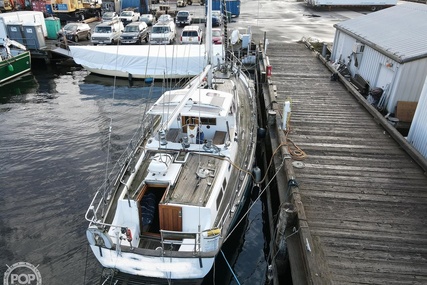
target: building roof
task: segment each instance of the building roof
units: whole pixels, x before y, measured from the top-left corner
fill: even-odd
[[[401,63],[427,57],[427,5],[407,2],[360,17],[344,21],[334,25],[335,28],[358,39],[361,42],[371,47]]]

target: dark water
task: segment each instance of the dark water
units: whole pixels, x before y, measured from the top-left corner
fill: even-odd
[[[58,69],[48,66],[34,66],[32,74],[0,88],[0,281],[9,266],[17,262],[27,262],[38,266],[44,285],[75,284],[98,284],[101,272],[100,265],[88,250],[85,231],[87,226],[84,216],[93,195],[104,179],[107,160],[117,160],[141,122],[146,102],[156,100],[168,86],[161,86],[151,89],[142,82],[136,82],[131,88],[126,80],[117,80],[90,75],[84,70],[70,68]],[[262,203],[257,201],[240,228],[241,235],[233,235],[224,252],[237,278],[224,281],[217,277],[206,284],[264,284],[266,267],[263,230]],[[232,276],[227,263],[219,262],[215,272],[221,276]],[[109,144],[109,129],[111,125],[111,140]]]

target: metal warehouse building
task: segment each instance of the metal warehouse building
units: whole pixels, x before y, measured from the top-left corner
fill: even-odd
[[[380,87],[384,89],[384,95],[387,96],[386,107],[389,112],[394,113],[397,101],[410,101],[417,102],[421,93],[427,73],[427,5],[414,3],[405,3],[353,19],[345,21],[335,25],[336,30],[333,48],[331,57],[332,61],[340,61],[345,63],[353,77],[357,74],[367,81],[371,88]]]
[[[427,157],[426,137],[421,136],[415,128],[419,130],[427,128],[427,110],[420,104],[416,105],[422,94],[427,75],[427,5],[415,3],[406,2],[396,6],[353,19],[347,20],[334,25],[336,30],[331,57],[331,61],[345,64],[350,74],[352,81],[367,83],[370,89],[381,87],[384,91],[379,106],[387,113],[396,114],[397,106],[412,104],[413,110],[404,110],[411,118],[406,122],[411,122],[413,118],[410,143],[414,145],[423,155]],[[418,116],[412,116],[414,111]]]
[[[417,149],[427,160],[427,77],[424,84],[424,86],[417,107],[409,132],[407,139],[409,143],[413,145],[415,149]]]

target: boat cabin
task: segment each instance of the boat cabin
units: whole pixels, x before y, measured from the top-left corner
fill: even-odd
[[[175,109],[181,102],[185,94],[185,90],[181,90],[171,91],[156,102],[149,111],[150,114],[162,116],[162,121],[166,121],[172,116],[177,116],[170,125],[162,127],[159,133],[158,140],[148,143],[154,147],[158,148],[159,143],[167,148],[182,149],[181,143],[186,148],[192,149],[192,144],[204,144],[205,151],[217,145],[221,145],[233,140],[235,125],[235,112],[237,107],[234,102],[231,94],[215,90],[201,89],[196,96],[188,100],[177,115]]]

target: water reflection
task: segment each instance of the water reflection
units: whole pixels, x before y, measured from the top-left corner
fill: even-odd
[[[85,98],[90,99],[113,98],[119,100],[138,100],[145,99],[142,101],[154,101],[159,98],[162,93],[172,88],[167,88],[160,82],[156,82],[153,84],[147,84],[143,81],[134,81],[132,85],[126,79],[122,79],[89,74],[84,77],[84,84],[79,84],[80,93],[89,97]]]
[[[84,216],[94,191],[101,185],[104,175],[108,149],[113,159],[123,151],[139,124],[143,107],[135,94],[143,94],[147,92],[139,88],[120,87],[112,105],[112,87],[99,84],[89,84],[85,82],[86,71],[79,69],[71,69],[43,66],[34,68],[30,74],[16,81],[0,87],[0,122],[1,139],[0,144],[0,194],[0,273],[5,264],[11,265],[17,262],[28,262],[39,266],[45,284],[95,284],[94,280],[99,278],[99,264],[93,256],[87,254],[87,242],[85,232],[87,225]],[[111,141],[107,140],[110,123],[113,122]],[[75,274],[87,271],[86,276]]]
[[[29,73],[21,77],[19,77],[12,81],[4,83],[5,84],[0,85],[0,104],[13,103],[25,103],[28,93],[35,93],[38,87],[38,84],[36,79],[32,73]]]
[[[162,87],[166,89],[175,89],[180,87],[184,85],[186,81],[184,80],[169,79],[161,80],[157,80],[153,81],[149,79],[146,80],[142,79],[132,79],[132,80],[120,77],[114,77],[101,75],[89,73],[85,77],[84,82],[87,84],[95,84],[105,86],[118,87],[141,88],[148,88],[152,86],[158,88]]]

